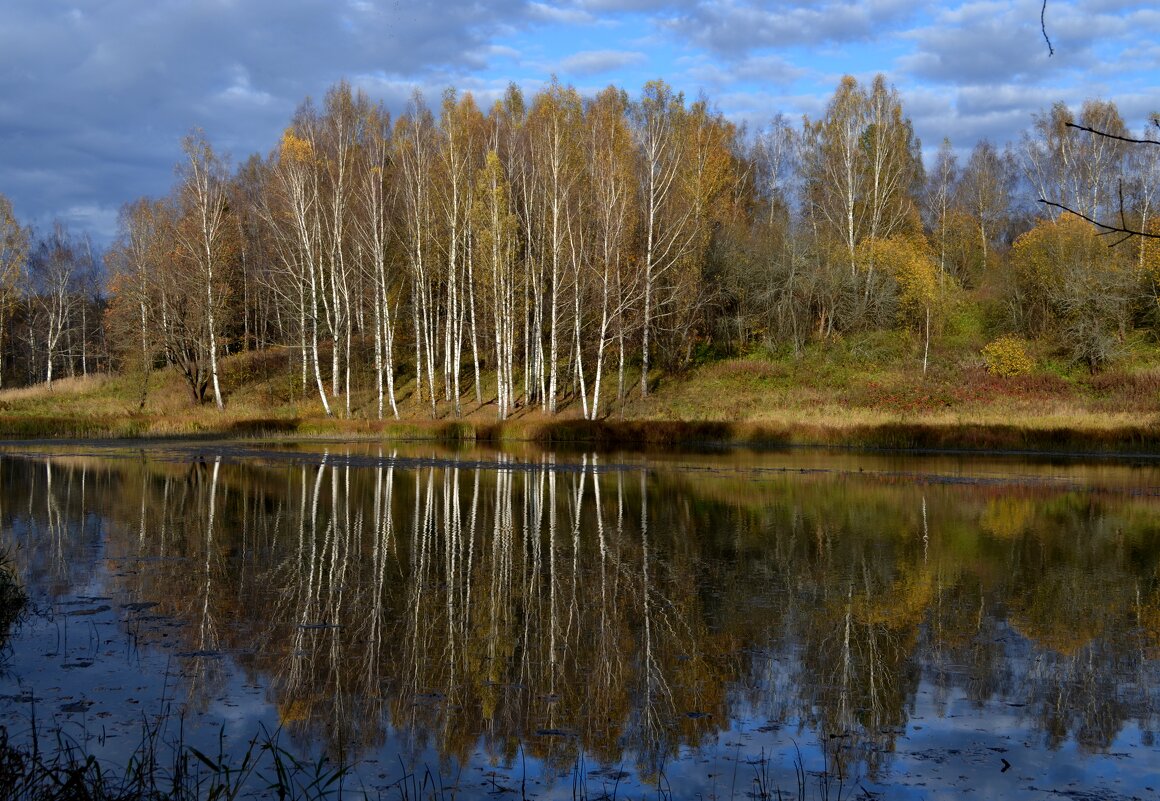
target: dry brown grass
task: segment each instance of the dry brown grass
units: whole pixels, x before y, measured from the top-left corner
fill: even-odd
[[[11,403],[63,398],[98,392],[109,383],[111,377],[104,374],[93,374],[88,376],[65,377],[55,380],[51,387],[46,383],[35,384],[30,386],[0,390],[0,403]]]
[[[497,423],[493,395],[485,381],[484,403],[477,403],[467,382],[458,417],[441,397],[437,419],[431,419],[429,404],[418,400],[410,380],[398,385],[400,420],[378,420],[375,393],[367,388],[352,393],[351,418],[326,417],[314,392],[293,386],[285,352],[230,357],[226,362],[227,408],[192,404],[185,385],[173,370],[151,373],[144,409],[140,409],[141,374],[58,380],[50,391],[45,385],[0,391],[0,435],[11,437],[124,437],[258,436],[465,440],[663,446],[722,441],[768,445],[813,444],[865,447],[1160,451],[1160,370],[1147,368],[1078,379],[1045,373],[1008,379],[994,377],[972,366],[935,368],[925,376],[910,365],[883,367],[873,360],[812,358],[800,361],[749,358],[718,361],[684,374],[660,376],[656,390],[641,400],[636,375],[629,375],[630,394],[622,405],[615,400],[615,380],[606,385],[602,421],[582,421],[579,401],[565,398],[554,417],[537,407],[519,408],[506,423]]]

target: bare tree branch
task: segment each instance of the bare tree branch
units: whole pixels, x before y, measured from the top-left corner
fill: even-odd
[[[1046,30],[1045,17],[1047,4],[1047,0],[1044,0],[1041,8],[1041,30],[1049,50],[1049,57],[1054,55],[1054,50]]]
[[[1102,137],[1134,144],[1141,144],[1160,145],[1160,140],[1132,138],[1113,134],[1088,127],[1069,122],[1065,124],[1067,127],[1091,133]],[[1160,127],[1160,121],[1153,122]]]
[[[1135,236],[1151,239],[1160,239],[1160,234],[1136,230],[1129,227],[1123,222],[1124,218],[1121,213],[1121,224],[1114,226],[1101,222],[1060,203],[1039,198],[1038,202],[1076,216],[1094,225],[1100,229],[1100,235],[1119,233],[1125,235],[1122,239],[1118,240],[1113,246]]]
[[[1148,239],[1160,239],[1160,234],[1137,230],[1128,226],[1123,195],[1123,185],[1121,180],[1119,187],[1119,225],[1110,225],[1092,218],[1063,204],[1039,198],[1038,202],[1084,219],[1100,229],[1100,236],[1119,233],[1124,235],[1109,247],[1114,247],[1136,236]],[[1141,144],[1160,145],[1160,140],[1140,139],[1117,135],[1082,125],[1069,122],[1065,126],[1102,137],[1133,144]],[[1160,129],[1160,117],[1153,115],[1152,123]]]

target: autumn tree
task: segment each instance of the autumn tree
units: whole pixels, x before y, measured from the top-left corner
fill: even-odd
[[[1155,238],[1160,238],[1156,223],[1160,209],[1160,114],[1153,114],[1150,123],[1128,152],[1127,163],[1129,175],[1127,191],[1131,206],[1132,219],[1139,231],[1151,235],[1138,238],[1138,261],[1142,270],[1144,266],[1146,248],[1156,248]]]
[[[1011,195],[1015,177],[1014,157],[1009,154],[1001,154],[987,139],[981,139],[974,147],[956,187],[956,195],[962,208],[971,215],[978,230],[978,238],[982,256],[982,269],[986,270],[991,243],[1001,223],[1008,215]]]
[[[701,310],[715,292],[716,286],[706,279],[705,270],[715,235],[739,211],[736,188],[739,182],[739,164],[736,128],[719,113],[711,110],[706,100],[701,99],[691,105],[683,121],[681,136],[684,153],[679,178],[679,198],[688,207],[687,238],[683,253],[664,277],[664,292],[657,305],[658,319],[663,321],[672,357],[670,365],[688,364],[697,332]]]
[[[497,385],[497,419],[507,419],[515,405],[515,381],[514,372],[517,307],[516,238],[518,222],[510,207],[510,190],[496,149],[488,150],[484,165],[477,174],[471,211],[473,222],[475,258],[481,285],[485,287],[489,302],[495,351],[495,366]]]
[[[423,383],[425,374],[432,418],[436,415],[435,362],[438,343],[438,310],[436,306],[436,216],[438,212],[431,185],[437,158],[437,144],[434,118],[420,94],[416,93],[406,114],[397,120],[393,137],[393,158],[397,166],[399,179],[399,223],[398,234],[406,254],[410,283],[415,360],[416,399],[422,403]]]
[[[813,312],[813,292],[820,270],[810,268],[799,212],[801,135],[783,114],[778,114],[755,138],[742,160],[743,168],[730,187],[736,214],[724,223],[710,256],[716,279],[722,282],[718,324],[711,332],[718,346],[744,345],[754,339],[772,348],[788,341],[796,352],[809,335],[805,317]]]
[[[639,212],[642,218],[644,249],[641,260],[642,307],[639,322],[641,333],[641,396],[647,398],[650,365],[652,357],[650,346],[659,306],[663,308],[664,299],[657,297],[658,283],[674,270],[690,249],[694,235],[691,224],[693,210],[680,195],[681,187],[678,181],[686,155],[682,140],[686,114],[683,94],[675,93],[664,81],[651,81],[644,86],[641,99],[632,108],[633,128],[638,152],[639,188]]]
[[[196,221],[185,214],[178,198],[171,197],[155,203],[141,205],[136,212],[122,216],[118,240],[110,254],[110,264],[114,271],[113,295],[110,309],[114,330],[125,331],[136,301],[138,314],[144,311],[148,335],[142,356],[151,363],[155,348],[163,353],[166,364],[174,367],[184,380],[194,404],[203,404],[212,388],[212,362],[210,358],[209,314],[205,308],[210,295],[205,286],[205,277],[191,261],[192,257],[181,241],[181,237],[189,238]],[[124,245],[137,239],[140,262],[134,264]]]
[[[1129,266],[1130,259],[1126,251],[1107,247],[1092,224],[1071,215],[1066,215],[1056,220],[1045,220],[1017,239],[1012,250],[1012,306],[1021,329],[1032,335],[1049,334],[1070,352],[1075,361],[1086,364],[1093,372],[1113,358],[1126,328],[1134,290],[1136,274]]]
[[[44,359],[44,374],[47,387],[52,388],[57,363],[63,359],[72,374],[73,355],[70,342],[81,333],[77,330],[80,305],[86,300],[81,289],[83,275],[94,270],[94,256],[91,241],[84,237],[74,237],[59,220],[54,225],[51,233],[40,239],[30,253],[26,277],[26,300],[30,317],[33,322],[29,329],[30,340],[36,340],[38,347],[31,348],[34,359],[38,351]]]
[[[313,366],[314,383],[325,412],[329,417],[331,410],[321,370],[319,345],[323,300],[326,290],[323,268],[323,208],[318,185],[317,152],[311,137],[312,113],[310,107],[299,110],[297,123],[286,129],[271,160],[272,164],[271,196],[267,200],[267,216],[270,223],[279,232],[277,236],[279,258],[284,267],[284,280],[277,283],[281,295],[295,303],[297,309],[302,381],[306,386],[308,363]]]
[[[395,331],[401,283],[395,273],[392,255],[392,242],[395,236],[392,205],[393,183],[396,177],[392,160],[391,125],[389,113],[380,106],[368,109],[366,123],[366,145],[365,162],[359,179],[358,194],[360,201],[356,223],[358,248],[363,255],[363,267],[372,287],[372,313],[374,324],[375,374],[377,401],[377,416],[381,419],[384,414],[384,394],[396,419],[399,415],[395,387]]]
[[[1054,214],[1065,208],[1091,220],[1115,219],[1119,212],[1118,184],[1124,158],[1127,132],[1115,102],[1089,99],[1082,106],[1078,117],[1062,102],[1055,103],[1049,111],[1035,115],[1032,131],[1023,133],[1023,169],[1038,198],[1051,201],[1050,209]],[[1088,135],[1080,127],[1100,132],[1107,135]]]
[[[7,331],[7,323],[17,298],[29,251],[29,235],[27,229],[19,224],[15,217],[11,201],[0,193],[0,386],[3,380],[3,355],[5,351],[5,338]]]
[[[164,202],[141,198],[123,206],[119,212],[117,237],[105,255],[109,277],[110,305],[107,315],[118,355],[127,360],[135,345],[139,345],[140,368],[142,373],[142,387],[139,409],[145,406],[148,384],[148,376],[161,343],[165,342],[165,334],[154,329],[160,321],[160,299],[157,292],[157,279],[167,269],[172,269],[165,261],[170,255],[167,238],[168,210]]]
[[[229,184],[229,200],[236,229],[237,253],[237,278],[235,290],[240,313],[241,335],[236,345],[242,349],[264,350],[272,339],[288,342],[290,334],[285,328],[284,310],[278,302],[278,296],[272,284],[270,272],[278,265],[278,250],[273,229],[268,223],[266,196],[270,190],[271,172],[269,162],[254,153],[237,168]]]
[[[921,331],[924,340],[923,355],[923,373],[927,371],[931,333],[932,311],[940,311],[939,273],[936,261],[926,242],[921,237],[897,235],[886,239],[866,239],[860,244],[858,256],[861,267],[868,270],[877,265],[888,273],[897,287],[898,320],[903,326]]]
[[[480,139],[482,135],[482,117],[469,92],[459,98],[452,88],[444,93],[441,110],[437,159],[441,234],[437,241],[444,254],[442,266],[443,356],[444,398],[452,402],[455,415],[460,415],[461,373],[465,328],[471,344],[477,402],[481,402],[480,387],[478,334],[476,322],[471,238],[472,234],[470,209],[473,192],[472,185],[479,166]]]
[[[321,295],[332,342],[331,357],[332,394],[336,397],[342,395],[346,417],[350,416],[351,353],[355,323],[354,258],[351,252],[353,195],[356,187],[368,101],[362,93],[354,93],[347,82],[341,81],[328,90],[323,101],[323,112],[318,119],[313,166],[319,171],[320,200],[323,206],[322,266],[324,282],[328,285]]]
[[[541,232],[536,238],[541,243],[538,282],[547,298],[545,313],[548,344],[546,385],[543,392],[544,411],[556,413],[561,330],[568,331],[561,319],[566,266],[571,254],[568,241],[570,215],[575,214],[580,170],[578,131],[582,121],[582,102],[575,89],[554,82],[534,97],[527,120],[530,154],[537,183],[536,196],[539,202],[532,212]]]
[[[946,274],[949,268],[948,249],[948,240],[951,227],[950,221],[954,203],[954,190],[958,175],[958,166],[957,159],[949,138],[944,138],[936,154],[932,168],[927,175],[923,208],[925,222],[936,248],[939,269],[941,274]]]
[[[807,342],[876,327],[900,326],[922,334],[924,365],[948,298],[960,284],[992,297],[991,284],[1007,280],[1022,329],[1078,342],[1068,331],[1099,329],[1079,322],[1109,315],[1063,313],[1083,305],[1054,292],[1054,281],[989,268],[1033,218],[1017,203],[1010,152],[981,141],[961,165],[945,140],[927,178],[898,92],[881,75],[868,83],[843,77],[820,117],[795,126],[782,117],[750,139],[703,99],[691,103],[662,81],[649,82],[635,99],[614,86],[589,99],[555,80],[527,100],[513,84],[486,117],[468,95],[449,89],[433,112],[419,94],[396,121],[345,82],[332,87],[318,107],[305,101],[268,158],[252,157],[231,179],[202,136],[191,136],[175,195],[164,203],[132,209],[108,263],[115,272],[112,321],[137,344],[120,350],[145,366],[161,355],[188,374],[195,398],[217,385],[218,359],[230,350],[281,344],[294,349],[295,387],[315,386],[323,410],[358,414],[356,385],[365,374],[379,415],[399,414],[395,383],[397,354],[414,347],[414,402],[438,417],[441,403],[458,415],[468,389],[461,373],[472,369],[476,404],[484,404],[483,388],[494,374],[498,417],[535,406],[550,414],[569,401],[588,419],[607,411],[609,359],[617,359],[617,398],[625,398],[627,366],[639,357],[642,396],[658,366],[680,369],[698,353],[738,352],[757,345],[799,353]],[[1060,104],[1038,118],[1023,148],[1027,182],[1094,217],[1116,211],[1123,227],[1142,234],[1154,227],[1160,148],[1099,147],[1083,127],[1103,126],[1121,146],[1131,144],[1113,103],[1090,101],[1076,115]],[[1134,267],[1107,286],[1136,313],[1146,292],[1158,293],[1150,249],[1128,245]],[[91,297],[75,326],[64,328],[61,354],[79,342],[79,369],[88,369]],[[27,353],[42,351],[43,309]],[[1124,317],[1115,339],[1143,316]]]
[[[614,336],[617,342],[618,370],[618,397],[623,397],[626,350],[626,316],[635,299],[635,286],[630,280],[631,241],[634,188],[634,166],[631,131],[627,119],[629,102],[625,92],[608,86],[586,108],[586,138],[584,150],[588,189],[583,215],[592,222],[591,241],[593,256],[590,262],[591,275],[599,301],[599,317],[595,337],[595,364],[591,404],[585,410],[589,419],[596,419],[599,413],[606,347]]]
[[[898,92],[879,74],[867,92],[852,76],[844,77],[820,120],[804,122],[803,166],[807,183],[808,210],[823,236],[842,244],[851,277],[862,277],[853,308],[854,319],[870,314],[879,266],[871,262],[859,273],[857,249],[864,238],[883,239],[914,228],[917,212],[913,196],[923,177],[918,145],[909,119],[904,116]]]
[[[195,132],[184,139],[183,146],[188,161],[180,168],[177,200],[179,215],[175,230],[175,238],[183,264],[195,271],[198,279],[199,293],[204,297],[205,335],[207,339],[204,350],[209,359],[209,372],[215,404],[220,409],[224,408],[218,368],[219,326],[223,321],[228,283],[227,271],[236,245],[236,229],[229,210],[227,193],[228,181],[225,167],[201,132]]]

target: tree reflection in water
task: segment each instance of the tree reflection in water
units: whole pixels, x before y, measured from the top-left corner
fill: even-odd
[[[523,754],[563,773],[580,757],[610,767],[629,760],[646,780],[689,749],[719,745],[722,734],[741,724],[819,740],[839,770],[876,776],[887,769],[925,685],[940,716],[961,696],[980,709],[1002,702],[1052,750],[1072,740],[1083,750],[1105,751],[1129,722],[1138,725],[1148,745],[1156,728],[1160,615],[1160,547],[1154,499],[1029,487],[922,486],[847,477],[717,475],[605,467],[596,456],[560,465],[550,455],[531,463],[500,455],[492,465],[434,460],[401,462],[393,451],[379,451],[372,466],[356,466],[343,454],[251,464],[215,457],[189,465],[152,459],[2,459],[4,546],[16,546],[24,581],[51,597],[91,582],[105,553],[124,561],[106,590],[128,600],[157,600],[160,613],[179,620],[189,704],[201,709],[222,693],[231,664],[261,679],[284,727],[299,744],[323,742],[337,758],[358,759],[398,734],[413,758],[433,746],[449,768],[482,752],[490,764],[511,765]]]

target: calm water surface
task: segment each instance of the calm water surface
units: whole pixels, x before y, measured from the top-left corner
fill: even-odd
[[[815,452],[641,456],[384,449],[377,446],[154,446],[134,451],[80,445],[69,447],[10,446],[0,457],[0,546],[10,549],[34,603],[0,655],[0,722],[17,741],[33,729],[60,731],[113,765],[134,751],[145,725],[180,731],[186,743],[240,752],[263,725],[303,758],[329,757],[356,765],[348,786],[391,797],[405,771],[429,772],[464,797],[573,798],[578,785],[590,797],[749,798],[777,787],[796,795],[801,767],[810,797],[882,793],[891,798],[1156,797],[1160,775],[1160,464],[838,454]]]

